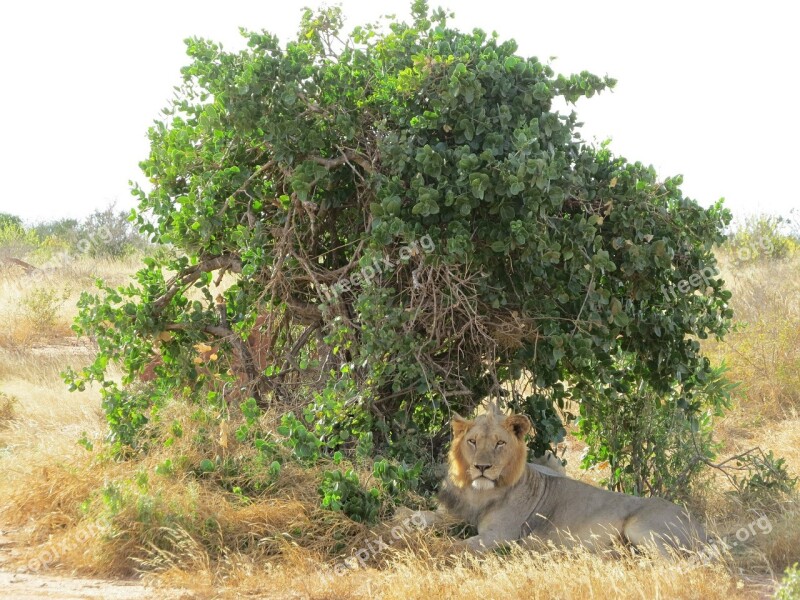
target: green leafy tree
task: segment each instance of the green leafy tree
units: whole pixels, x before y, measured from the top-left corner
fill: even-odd
[[[143,250],[147,245],[146,241],[138,231],[136,226],[131,221],[130,214],[125,211],[117,211],[113,203],[104,209],[96,211],[79,223],[75,230],[76,244],[77,251],[93,257],[120,258],[134,252]]]
[[[0,212],[0,228],[9,227],[11,226],[19,228],[23,228],[23,223],[21,218],[15,215],[8,213],[4,213]]]
[[[782,260],[794,254],[798,247],[798,236],[791,231],[792,221],[782,217],[765,214],[748,216],[731,231],[723,247],[739,265],[755,261]]]
[[[15,215],[8,213],[0,213],[0,258],[14,258],[18,259],[25,257],[39,246],[40,240],[36,233],[33,229],[26,228],[21,218]]]
[[[130,442],[131,423],[142,423],[141,396],[124,391],[148,369],[157,373],[158,399],[172,394],[194,397],[199,388],[229,385],[262,407],[297,407],[297,401],[348,383],[347,420],[372,430],[372,451],[413,462],[438,459],[449,432],[445,425],[451,411],[469,413],[484,397],[499,397],[538,423],[532,450],[538,454],[564,433],[557,408],[569,400],[580,402],[586,423],[599,420],[636,386],[648,388],[640,401],[690,404],[712,373],[696,339],[725,333],[730,315],[722,280],[713,276],[692,293],[668,293],[675,284],[716,265],[711,246],[721,242],[730,215],[718,204],[706,209],[681,194],[679,177],[659,179],[652,167],[614,155],[608,146],[594,147],[581,140],[577,114],[554,109],[557,99],[571,104],[613,86],[614,81],[585,72],[564,77],[537,59],[518,57],[516,44],[478,30],[467,33],[448,27],[448,15],[418,0],[412,4],[413,21],[361,26],[344,36],[339,8],[304,12],[297,39],[282,46],[273,34],[242,31],[248,48],[232,53],[205,39],[188,39],[189,64],[175,100],[149,132],[151,153],[141,166],[153,190],[138,189],[140,228],[155,242],[174,245],[178,258],[147,259],[134,284],[83,298],[76,330],[95,337],[101,350],[96,363],[68,377],[75,387],[99,380],[112,421]],[[112,361],[123,365],[122,388],[105,375]],[[216,348],[215,360],[198,360],[198,344]],[[336,411],[320,411],[320,419],[336,419]],[[618,463],[631,458],[619,447]]]
[[[64,218],[55,220],[38,223],[33,227],[37,234],[42,240],[51,239],[60,242],[68,249],[74,249],[79,238],[78,232],[80,225],[78,219]]]

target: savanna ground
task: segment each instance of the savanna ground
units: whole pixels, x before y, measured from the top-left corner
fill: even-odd
[[[90,340],[77,340],[70,330],[80,292],[91,289],[96,276],[119,285],[138,267],[137,258],[113,261],[81,257],[39,274],[5,263],[0,273],[0,507],[0,596],[19,598],[259,597],[272,598],[454,597],[597,598],[751,598],[772,596],[785,568],[800,560],[800,528],[796,493],[759,496],[737,494],[724,474],[709,465],[700,484],[692,488],[690,507],[731,547],[719,560],[670,562],[640,556],[614,560],[583,554],[554,552],[544,555],[519,552],[477,560],[450,557],[448,537],[405,527],[398,540],[390,534],[391,522],[370,528],[321,508],[317,487],[319,472],[287,466],[259,497],[245,497],[235,485],[226,491],[185,466],[199,461],[192,439],[202,435],[212,438],[219,452],[247,461],[250,448],[236,444],[234,421],[209,432],[187,404],[165,407],[160,420],[177,424],[150,452],[125,462],[111,458],[102,442],[107,429],[97,390],[69,393],[59,375],[67,366],[87,364],[95,349]],[[740,382],[733,408],[715,425],[719,461],[757,446],[782,458],[793,477],[800,472],[800,256],[795,252],[780,261],[722,252],[723,276],[732,291],[737,327],[724,342],[704,341],[705,349],[716,365],[725,362],[730,380]],[[562,448],[569,476],[598,483],[604,477],[603,468],[587,471],[579,469],[582,444],[570,435]],[[340,558],[371,548],[363,564],[351,561],[343,575],[334,574]],[[260,417],[274,422],[276,414]]]

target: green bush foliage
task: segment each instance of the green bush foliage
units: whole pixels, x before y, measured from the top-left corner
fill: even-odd
[[[759,499],[775,500],[789,495],[795,490],[798,478],[792,477],[788,470],[784,459],[774,456],[772,451],[765,452],[759,449],[755,449],[745,454],[736,460],[736,468],[745,473],[741,475],[732,475],[731,480],[735,487],[744,497],[752,500]]]
[[[12,214],[0,212],[0,227],[14,226],[18,227],[22,227],[23,223],[21,218]]]
[[[712,247],[722,242],[730,214],[718,204],[706,209],[682,195],[680,177],[660,179],[652,168],[613,154],[609,146],[594,147],[581,140],[577,114],[556,112],[554,101],[575,103],[613,86],[615,81],[585,72],[564,77],[537,59],[517,56],[517,44],[477,30],[465,34],[448,26],[446,14],[418,0],[412,4],[413,21],[361,26],[344,36],[339,8],[304,12],[298,37],[284,46],[270,33],[242,31],[248,48],[232,53],[205,39],[188,39],[189,64],[175,100],[150,130],[151,155],[140,164],[153,190],[137,189],[139,227],[156,243],[173,245],[178,254],[148,258],[131,285],[83,296],[75,330],[98,340],[98,361],[66,378],[75,388],[99,381],[114,434],[128,444],[143,407],[128,400],[106,370],[114,362],[122,367],[124,388],[154,364],[163,393],[202,398],[207,390],[231,389],[260,408],[286,414],[281,427],[303,459],[339,452],[356,461],[359,452],[385,456],[406,465],[425,464],[419,480],[429,489],[450,433],[446,425],[452,412],[469,413],[485,398],[494,397],[531,416],[537,427],[531,450],[538,455],[565,433],[558,412],[569,399],[582,404],[582,422],[598,459],[611,451],[623,474],[634,459],[629,448],[612,445],[600,423],[629,397],[661,423],[676,406],[691,416],[720,403],[710,363],[701,355],[697,339],[725,334],[729,323],[728,293],[717,276],[695,293],[665,294],[664,288],[716,267]],[[356,489],[346,473],[323,488]],[[363,507],[353,512],[368,521],[371,501],[353,491]],[[331,506],[347,500],[325,492]],[[681,436],[662,436],[664,444],[677,444]]]
[[[583,467],[608,462],[610,474],[606,482],[608,488],[640,495],[656,495],[685,501],[691,493],[690,483],[715,456],[717,446],[712,437],[713,417],[721,416],[730,405],[731,392],[734,386],[726,381],[723,368],[713,370],[700,386],[684,385],[680,393],[658,395],[643,379],[635,387],[624,381],[601,403],[587,402],[581,403],[577,434],[590,445],[583,459]]]
[[[119,259],[134,253],[139,253],[151,248],[144,236],[140,234],[136,225],[131,220],[130,213],[116,210],[112,203],[104,209],[97,210],[82,220],[66,218],[42,222],[26,227],[20,218],[6,213],[0,213],[0,256],[12,256],[17,258],[33,254],[38,264],[47,261],[57,254],[76,256],[83,255],[95,258]]]
[[[791,223],[788,219],[772,215],[756,215],[745,218],[729,235],[723,247],[734,259],[739,264],[756,261],[782,260],[794,254],[797,250],[799,239],[792,234]]]
[[[5,258],[17,258],[26,257],[40,245],[41,241],[35,231],[25,228],[20,219],[8,217],[0,220],[0,259]]]
[[[373,524],[377,521],[380,505],[380,492],[376,487],[366,490],[361,486],[357,474],[352,470],[343,471],[336,469],[324,473],[320,489],[320,493],[322,497],[322,507],[330,510],[343,512],[354,521]]]
[[[800,570],[797,563],[795,563],[784,571],[784,575],[774,596],[776,600],[797,600],[800,596]]]

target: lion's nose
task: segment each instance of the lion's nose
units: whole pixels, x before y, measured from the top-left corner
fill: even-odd
[[[483,475],[485,470],[489,469],[493,465],[486,465],[480,464],[482,465],[474,465],[475,468],[480,471],[481,475]]]

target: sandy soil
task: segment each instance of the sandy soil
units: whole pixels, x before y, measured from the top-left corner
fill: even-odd
[[[185,590],[165,590],[148,587],[135,580],[111,580],[57,575],[45,572],[27,572],[27,569],[15,569],[8,564],[13,558],[15,551],[11,542],[0,533],[0,600],[27,600],[48,599],[71,600],[97,599],[108,600],[134,600],[147,599],[170,600],[189,600],[195,598],[194,594]]]
[[[67,600],[88,599],[131,600],[149,598],[181,598],[179,595],[166,596],[155,590],[146,588],[139,583],[68,577],[62,577],[37,574],[11,573],[0,569],[0,598],[18,600],[49,599],[63,599]]]

